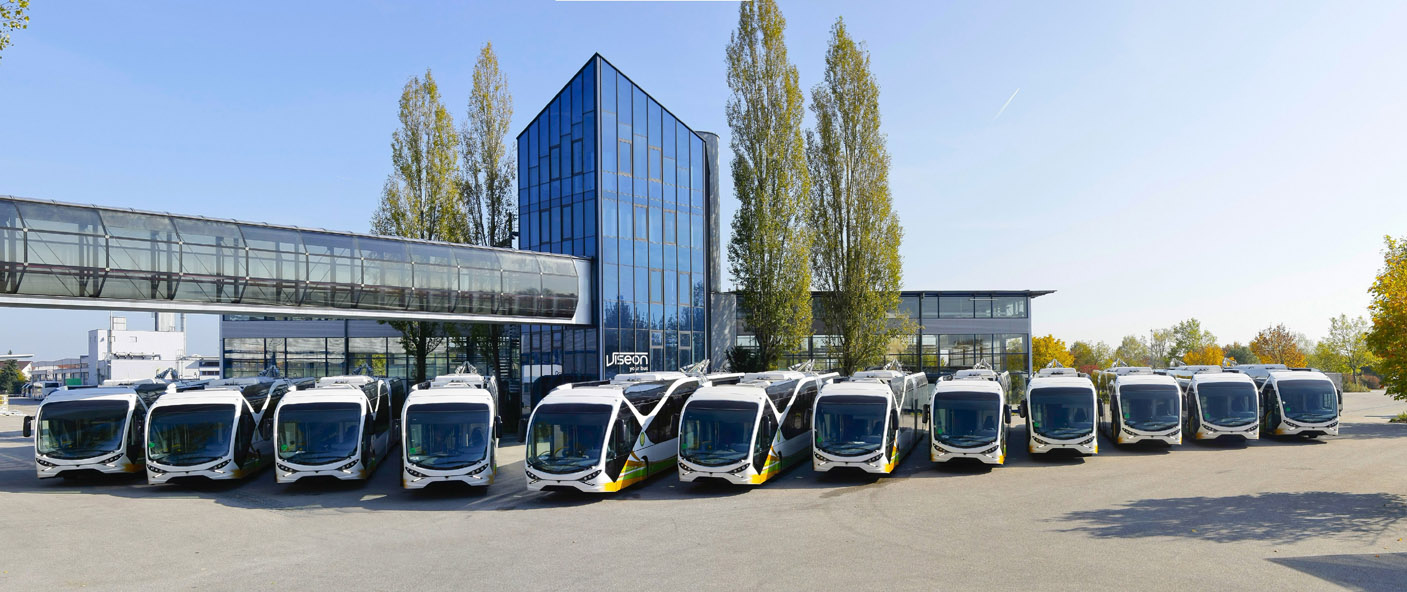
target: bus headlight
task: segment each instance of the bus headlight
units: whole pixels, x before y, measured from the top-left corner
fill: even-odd
[[[882,459],[883,455],[881,452],[881,454],[877,454],[861,462],[868,463],[875,463]]]
[[[945,448],[934,442],[933,447],[934,450],[940,453],[948,453],[949,451]]]
[[[287,473],[291,473],[294,472],[294,469],[280,463],[276,463],[277,470]]]
[[[749,468],[749,464],[743,464],[743,465],[729,471],[730,474],[736,474],[744,472]]]
[[[1079,443],[1080,446],[1087,446],[1093,443],[1095,439],[1095,437],[1091,437]]]
[[[166,474],[167,471],[148,464],[147,469],[150,473],[157,474]]]
[[[413,477],[419,478],[423,478],[426,476],[412,468],[407,467],[406,472]]]
[[[41,466],[48,467],[53,467],[57,466],[56,464],[36,457],[36,463]]]
[[[220,471],[226,466],[229,465],[230,461],[226,460],[216,465],[209,470],[220,472],[224,471]]]
[[[100,462],[102,464],[110,465],[118,461],[122,456],[121,452],[117,454],[112,456]]]
[[[994,445],[983,451],[979,454],[988,455],[995,453],[1000,447],[1000,445]]]
[[[357,465],[359,461],[357,460],[353,460],[345,464],[338,468],[337,470],[348,472],[353,467]]]
[[[578,479],[578,481],[583,483],[587,483],[593,480],[601,474],[601,470],[596,470],[586,476],[582,478]]]
[[[827,458],[824,457],[818,453],[813,453],[815,460],[822,464],[829,462]]]
[[[691,473],[694,471],[682,462],[680,462],[678,466],[681,471],[685,473]]]
[[[488,463],[484,463],[484,464],[475,469],[467,474],[469,476],[474,476],[487,470],[491,465]]]

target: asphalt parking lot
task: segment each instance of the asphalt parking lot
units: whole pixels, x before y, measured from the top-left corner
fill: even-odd
[[[150,487],[141,479],[75,483],[34,478],[31,442],[21,437],[19,416],[0,417],[0,506],[6,550],[0,556],[0,589],[379,589],[927,589],[1023,589],[1402,590],[1407,584],[1407,428],[1387,419],[1407,408],[1379,392],[1346,395],[1342,435],[1333,438],[1125,450],[1103,442],[1098,457],[1036,461],[1015,445],[1008,465],[989,470],[973,467],[934,468],[921,448],[907,458],[893,477],[818,475],[804,465],[757,489],[684,484],[668,474],[614,495],[527,492],[520,460],[501,467],[497,483],[486,491],[459,490],[402,491],[396,464],[387,464],[365,484],[320,483],[278,487],[269,471],[238,485]],[[522,459],[522,446],[505,446],[501,457]],[[1017,423],[1011,437],[1020,442],[1025,430]]]

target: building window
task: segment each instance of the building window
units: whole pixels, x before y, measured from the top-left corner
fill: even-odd
[[[942,296],[938,298],[939,302],[939,318],[946,319],[954,319],[973,318],[973,304],[971,296]]]

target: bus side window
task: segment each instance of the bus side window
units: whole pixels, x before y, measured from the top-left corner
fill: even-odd
[[[254,422],[248,409],[244,409],[240,414],[234,449],[234,463],[237,465],[243,465],[247,459],[247,454],[250,449],[255,428]]]

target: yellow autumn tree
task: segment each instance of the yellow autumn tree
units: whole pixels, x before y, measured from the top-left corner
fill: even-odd
[[[1225,357],[1224,351],[1221,347],[1214,345],[1208,345],[1203,347],[1190,351],[1183,356],[1184,363],[1191,365],[1220,365],[1223,361]]]
[[[1306,363],[1305,354],[1299,347],[1295,336],[1283,323],[1263,330],[1252,340],[1250,347],[1253,353],[1260,359],[1261,363],[1277,363],[1284,364],[1290,367],[1304,367]]]
[[[1074,358],[1063,340],[1058,339],[1051,335],[1033,338],[1031,346],[1032,364],[1034,369],[1044,368],[1052,360],[1056,360],[1064,367],[1074,367]]]

